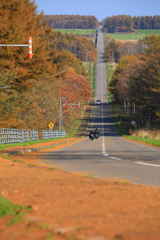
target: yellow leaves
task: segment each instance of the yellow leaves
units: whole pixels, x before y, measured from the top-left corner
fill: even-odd
[[[160,82],[159,84],[159,88],[155,89],[157,88],[150,88],[150,89],[153,93],[160,94]]]
[[[119,64],[125,67],[126,66],[135,62],[139,60],[138,59],[135,55],[130,55],[128,56],[122,56],[120,60],[120,63]]]
[[[156,115],[160,120],[160,110],[158,110],[156,111]]]

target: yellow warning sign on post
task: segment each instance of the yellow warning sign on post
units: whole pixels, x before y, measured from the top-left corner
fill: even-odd
[[[51,129],[55,126],[54,125],[51,121],[48,126],[49,126],[50,130]]]

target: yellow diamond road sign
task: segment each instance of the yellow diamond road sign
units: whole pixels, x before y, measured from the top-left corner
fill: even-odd
[[[54,125],[51,121],[48,126],[49,126],[50,130],[51,129],[55,126]]]

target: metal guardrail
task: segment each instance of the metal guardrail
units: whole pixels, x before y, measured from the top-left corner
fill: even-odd
[[[46,139],[58,138],[62,137],[66,137],[66,132],[64,131],[59,131],[53,130],[55,131],[51,130],[42,130],[43,139],[45,140]]]
[[[28,130],[24,129],[20,130],[16,129],[0,128],[0,144],[14,143],[27,142],[31,140],[35,141],[39,141],[38,130]],[[50,139],[55,138],[66,137],[66,133],[65,131],[47,130],[42,130],[43,139]]]
[[[30,140],[29,135],[29,131],[27,130],[21,130],[22,138],[22,142],[26,142]]]
[[[38,141],[39,140],[38,131],[39,130],[30,130],[30,139],[34,141]]]
[[[24,130],[26,129],[21,130],[15,129],[1,128],[0,131],[0,144],[15,143],[26,142],[31,140],[35,140],[35,141],[39,139],[38,136],[38,130]]]
[[[17,143],[22,142],[22,132],[20,130],[16,129],[11,129],[4,128],[0,129],[0,144],[7,143]]]

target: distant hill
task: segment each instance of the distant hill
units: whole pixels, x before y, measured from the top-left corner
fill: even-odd
[[[95,29],[99,26],[99,22],[97,18],[94,16],[76,15],[45,15],[44,20],[47,20],[48,22],[48,26],[52,26],[53,28],[64,29]]]

